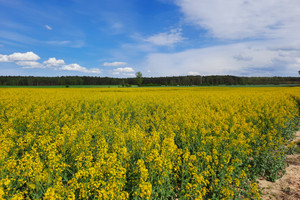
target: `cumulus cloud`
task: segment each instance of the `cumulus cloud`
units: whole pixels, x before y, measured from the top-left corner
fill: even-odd
[[[40,57],[39,56],[32,52],[21,53],[17,52],[9,55],[1,55],[0,53],[0,62],[14,62],[18,65],[22,66],[24,68],[44,68],[44,66],[40,63],[36,61],[40,59]]]
[[[120,68],[114,69],[114,72],[125,73],[135,72],[134,71],[134,69],[130,67],[123,67],[125,68]]]
[[[286,1],[278,0],[265,1],[257,0],[232,0],[228,1],[212,0],[175,0],[176,4],[180,7],[185,16],[186,20],[202,28],[206,29],[215,37],[225,39],[259,38],[263,37],[270,38],[280,38],[299,37],[300,25],[300,0],[284,0]]]
[[[117,68],[112,71],[112,74],[115,75],[119,75],[121,74],[127,76],[133,76],[131,75],[135,73],[132,72],[135,72],[133,68],[129,67],[125,67],[123,68]]]
[[[64,60],[60,59],[57,60],[54,56],[53,58],[49,58],[48,60],[43,62],[43,63],[45,66],[50,68],[53,67],[55,68],[61,66],[65,64]]]
[[[60,59],[56,59],[55,57],[50,58],[42,63],[37,62],[40,58],[39,56],[32,52],[28,52],[26,53],[15,53],[8,55],[4,55],[0,54],[0,62],[13,62],[20,66],[22,66],[22,68],[30,69],[39,68],[51,68],[57,70],[78,71],[78,72],[89,73],[98,74],[102,73],[100,69],[96,68],[86,69],[88,68],[83,67],[76,63],[72,64],[66,65],[64,60]]]
[[[71,64],[67,65],[62,66],[61,70],[62,69],[63,70],[76,71],[80,71],[84,72],[86,69],[86,68],[81,66],[77,64]]]
[[[52,30],[52,27],[48,26],[50,25],[45,25],[45,28],[49,30]]]
[[[88,69],[79,65],[80,64],[73,63],[75,64],[64,65],[59,69],[63,70],[72,71],[76,71],[86,73],[94,73],[98,74],[101,73],[101,70],[97,68]]]
[[[115,67],[127,65],[127,63],[125,62],[121,62],[115,61],[117,62],[105,62],[104,61],[103,66],[108,66]]]
[[[149,42],[155,45],[162,46],[172,46],[177,43],[178,43],[185,39],[180,35],[182,35],[181,31],[183,30],[179,29],[173,29],[168,32],[160,33],[149,37],[144,39],[144,41]]]
[[[12,62],[10,61],[9,60],[7,55],[1,55],[0,53],[0,62]]]
[[[44,67],[41,63],[34,61],[17,61],[16,64],[22,66],[24,68],[30,69],[37,68],[44,68]]]
[[[40,59],[40,57],[34,53],[32,52],[28,52],[24,53],[15,53],[8,55],[4,55],[0,54],[0,62],[8,62],[25,61],[35,61],[39,59]]]

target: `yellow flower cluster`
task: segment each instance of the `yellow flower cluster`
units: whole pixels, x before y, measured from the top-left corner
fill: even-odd
[[[52,89],[22,89],[4,88],[0,89],[0,199],[151,199],[259,199],[260,197],[256,182],[256,176],[264,176],[272,180],[276,179],[283,169],[287,143],[299,123],[300,88],[264,88],[197,87],[193,88],[163,88],[79,89],[72,88]]]

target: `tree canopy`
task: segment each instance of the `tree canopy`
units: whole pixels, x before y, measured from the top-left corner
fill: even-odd
[[[136,81],[137,85],[141,86],[143,81],[142,73],[140,72],[136,72]]]

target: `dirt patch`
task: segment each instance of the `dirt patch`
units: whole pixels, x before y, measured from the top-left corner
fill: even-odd
[[[279,179],[275,182],[271,182],[264,180],[259,180],[259,185],[262,190],[262,199],[265,200],[273,200],[277,199],[288,200],[299,200],[300,198],[300,154],[292,154],[294,155],[290,155],[286,156],[288,157],[287,161],[289,165],[286,169],[286,174],[280,179]],[[300,131],[296,132],[294,141],[299,141],[300,139]]]

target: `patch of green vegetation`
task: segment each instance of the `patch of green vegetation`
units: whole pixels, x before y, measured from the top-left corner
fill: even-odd
[[[112,88],[131,87],[140,87],[137,85],[131,85],[127,86],[117,85],[48,85],[28,86],[22,86],[4,85],[0,85],[0,88]],[[146,85],[141,85],[141,87],[300,87],[300,85],[298,84],[287,84],[271,85],[273,84],[265,85],[189,85],[191,86],[183,85],[170,85],[150,84],[144,84]]]
[[[116,88],[123,87],[120,85],[61,85],[45,86],[8,86],[0,85],[0,88]],[[136,85],[131,85],[131,87],[139,87]]]
[[[298,84],[276,84],[278,85],[272,84],[269,84],[265,85],[219,85],[217,86],[224,87],[300,87],[300,85]]]
[[[299,141],[293,142],[292,142],[288,145],[287,154],[288,155],[296,154],[300,154],[300,139]]]
[[[300,154],[300,140],[296,142],[296,146],[294,150],[295,153]]]

